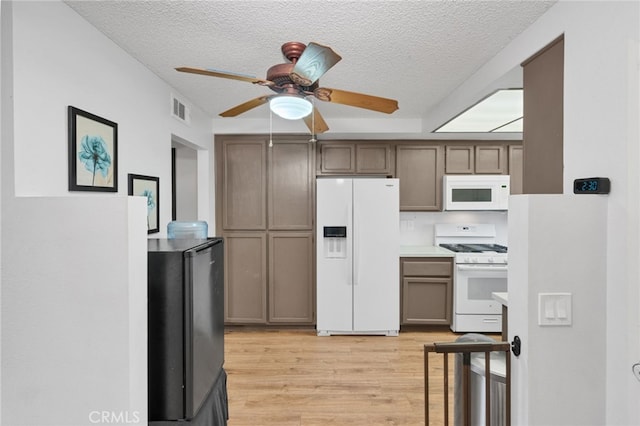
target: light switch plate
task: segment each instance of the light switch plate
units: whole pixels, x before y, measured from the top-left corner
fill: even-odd
[[[570,326],[572,323],[572,293],[538,293],[538,324],[542,326]]]

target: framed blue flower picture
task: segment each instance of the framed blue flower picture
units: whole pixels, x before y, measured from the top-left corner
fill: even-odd
[[[117,192],[118,188],[117,139],[117,133],[118,127],[116,123],[72,106],[68,106],[69,171],[69,191],[84,191]]]
[[[141,196],[146,198],[147,206],[147,222],[148,234],[156,233],[159,232],[159,178],[157,177],[148,176],[133,174],[128,174],[128,195],[133,196]]]

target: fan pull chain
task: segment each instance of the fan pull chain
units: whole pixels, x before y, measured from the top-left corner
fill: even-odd
[[[270,107],[269,109],[269,128],[270,126],[269,133],[269,146],[270,148],[273,146],[272,135],[273,131],[272,130],[272,116],[273,114]]]
[[[312,97],[312,101],[311,99],[312,105],[312,136],[310,140],[308,141],[311,143],[313,143],[317,141],[315,137],[315,98]]]

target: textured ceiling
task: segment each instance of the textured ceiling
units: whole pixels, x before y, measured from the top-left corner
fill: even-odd
[[[190,101],[214,117],[221,112],[255,97],[272,93],[268,88],[244,82],[176,72],[175,67],[186,66],[224,70],[265,78],[268,67],[285,61],[279,48],[286,41],[315,42],[332,47],[343,58],[320,79],[321,86],[398,99],[400,109],[391,115],[396,119],[420,119],[553,5],[556,1],[504,1],[408,1],[375,0],[363,1],[294,0],[251,1],[236,0],[182,1],[65,1],[69,6]],[[335,104],[317,103],[330,128],[332,118],[388,118],[386,114]],[[264,118],[268,110],[266,105],[243,114],[240,118]]]

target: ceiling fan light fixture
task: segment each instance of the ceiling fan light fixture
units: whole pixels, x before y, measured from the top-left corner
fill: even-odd
[[[310,114],[313,109],[312,103],[303,97],[297,96],[284,95],[282,96],[276,96],[270,100],[270,108],[273,113],[285,119],[292,120],[300,119]]]

